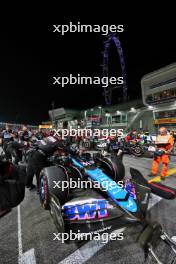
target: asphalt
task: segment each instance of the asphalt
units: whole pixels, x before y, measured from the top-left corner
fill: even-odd
[[[74,243],[68,244],[63,244],[59,241],[55,240],[53,233],[57,233],[57,231],[50,216],[49,212],[42,209],[40,205],[38,196],[35,191],[26,190],[26,195],[24,200],[19,207],[14,209],[7,215],[0,219],[0,264],[30,264],[57,264],[62,263],[79,264],[84,263],[88,264],[101,263],[136,264],[143,264],[145,260],[143,251],[135,241],[140,231],[140,227],[131,227],[124,230],[124,239],[121,241],[111,241],[106,244],[92,242],[88,242],[83,245]],[[166,199],[157,200],[156,197],[152,196],[151,201],[155,200],[155,204],[149,211],[149,218],[155,221],[159,221],[171,237],[176,235],[176,200],[164,200]],[[126,155],[124,158],[124,163],[126,170],[126,176],[130,175],[129,172],[129,168],[132,167],[138,169],[145,177],[149,174],[152,160],[148,158],[137,158]],[[174,255],[168,246],[161,242],[157,247],[156,251],[162,262],[162,263],[167,264],[176,263],[176,259],[174,260]],[[167,178],[165,182],[168,185],[176,187],[176,172],[175,174]],[[172,168],[176,167],[176,158],[172,156],[169,168]],[[150,258],[148,258],[145,263],[156,263]]]

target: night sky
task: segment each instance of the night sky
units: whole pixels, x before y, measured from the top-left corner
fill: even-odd
[[[67,33],[64,37],[57,33],[53,33],[53,24],[66,24],[70,21],[77,23],[78,20],[83,24],[123,24],[125,31],[118,34],[124,52],[127,74],[128,94],[131,99],[140,98],[141,94],[140,85],[140,80],[143,75],[171,63],[176,62],[176,51],[175,24],[170,21],[153,20],[146,24],[141,20],[136,23],[132,21],[126,22],[115,17],[109,19],[105,17],[100,19],[94,19],[91,15],[87,18],[78,16],[76,19],[69,16],[63,18],[59,17],[53,21],[47,22],[35,21],[31,20],[24,23],[18,23],[12,20],[11,27],[5,23],[1,30],[0,57],[0,85],[1,89],[0,102],[0,121],[6,121],[35,124],[48,119],[48,111],[51,107],[52,100],[55,102],[55,107],[62,107],[82,109],[104,104],[104,99],[102,95],[102,88],[99,86],[74,86],[62,88],[52,84],[53,81],[52,76],[67,76],[71,73],[76,75],[79,73],[83,76],[101,76],[102,72],[101,66],[102,62],[102,58],[103,42],[106,38],[98,33]],[[117,76],[121,75],[118,68],[118,57],[115,50],[112,45],[110,56],[110,69],[117,72]]]

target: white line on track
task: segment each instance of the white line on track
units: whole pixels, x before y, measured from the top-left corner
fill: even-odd
[[[23,264],[36,264],[36,260],[35,255],[34,248],[33,248],[29,250],[23,254]]]
[[[36,264],[36,260],[35,256],[34,249],[31,249],[26,252],[23,254],[22,236],[21,219],[21,211],[20,204],[17,208],[17,215],[18,231],[18,264]]]
[[[57,264],[82,264],[84,263],[96,254],[96,252],[97,252],[105,246],[109,241],[104,242],[103,240],[98,241],[92,240],[91,240],[73,253],[66,258]],[[126,228],[122,228],[114,231],[113,232],[116,236],[117,237],[119,233],[122,233],[125,229]]]
[[[107,241],[107,243],[103,243],[100,239],[100,241],[98,241],[93,240],[88,242],[87,243],[78,249],[70,255],[64,259],[60,262],[57,264],[82,264],[89,260],[92,257],[110,241]],[[148,209],[148,210],[152,208],[155,205],[163,199],[153,194],[151,194],[151,198],[149,202]],[[112,232],[115,233],[117,237],[119,232],[120,233],[122,232],[127,228],[122,228],[114,231]]]
[[[162,198],[154,194],[151,194],[151,198],[150,198],[148,206],[148,210],[149,210],[158,203],[162,200]]]
[[[21,213],[20,204],[17,208],[17,213],[18,229],[18,264],[23,264],[23,258],[22,260],[23,254],[22,242],[22,238],[21,223]]]

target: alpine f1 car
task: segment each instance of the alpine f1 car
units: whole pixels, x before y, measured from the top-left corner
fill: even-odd
[[[150,252],[157,262],[160,263],[153,250],[156,245],[155,242],[161,239],[168,243],[176,254],[176,245],[163,230],[160,224],[155,222],[151,223],[146,220],[146,215],[150,194],[150,188],[137,183],[136,181],[124,180],[125,170],[122,161],[118,156],[112,155],[107,157],[99,156],[90,157],[90,154],[78,155],[63,155],[53,158],[53,166],[47,167],[42,170],[40,178],[40,199],[42,207],[49,210],[56,226],[60,234],[65,233],[70,234],[70,231],[82,235],[89,233],[94,234],[106,231],[111,232],[115,229],[132,225],[138,224],[142,225],[143,230],[138,239],[139,244],[144,248],[145,252]],[[79,183],[83,183],[81,187],[71,186],[73,181]],[[131,168],[131,175],[136,177],[137,171]],[[92,183],[91,189],[86,183]],[[123,186],[119,183],[123,181]]]

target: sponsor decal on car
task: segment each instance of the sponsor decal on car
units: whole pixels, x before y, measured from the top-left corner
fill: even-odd
[[[64,216],[65,214],[65,219],[74,220],[84,220],[93,219],[97,218],[100,219],[108,217],[108,208],[112,208],[112,207],[107,200],[103,199],[91,199],[89,200],[84,200],[79,202],[79,205],[78,203],[72,204],[74,203],[67,203],[63,206]]]

